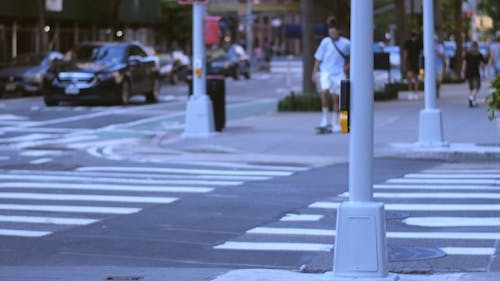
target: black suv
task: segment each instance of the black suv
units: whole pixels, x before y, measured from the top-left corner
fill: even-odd
[[[137,42],[125,43],[94,42],[78,45],[66,54],[64,59],[53,64],[45,75],[44,100],[47,106],[56,106],[62,101],[72,101],[91,102],[98,101],[125,105],[132,95],[145,95],[147,102],[152,103],[158,102],[160,93],[159,71],[156,57],[148,55],[143,46]]]

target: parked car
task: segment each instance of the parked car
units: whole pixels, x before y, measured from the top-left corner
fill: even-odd
[[[207,52],[207,73],[222,73],[226,76],[230,76],[234,78],[232,79],[238,80],[241,74],[247,79],[251,78],[250,77],[250,59],[243,48],[243,47],[237,44],[233,44],[226,53],[224,50],[219,49],[209,50]]]
[[[44,76],[53,61],[60,59],[64,56],[58,52],[43,52],[41,53],[29,53],[20,55],[7,62],[0,70],[0,96],[5,93],[12,92],[21,92],[25,95],[38,93],[42,92]]]
[[[96,101],[119,104],[127,104],[132,95],[145,95],[147,102],[152,103],[158,102],[160,93],[160,84],[156,57],[148,55],[144,47],[139,42],[119,43],[97,42],[79,44],[66,54],[64,60],[53,64],[47,73],[45,78],[44,101],[47,106],[56,106],[62,101],[78,101],[91,102]]]
[[[180,81],[185,81],[190,67],[190,58],[181,51],[175,51],[170,54],[158,54],[160,68],[159,70],[161,79],[166,79],[173,85],[177,84]]]

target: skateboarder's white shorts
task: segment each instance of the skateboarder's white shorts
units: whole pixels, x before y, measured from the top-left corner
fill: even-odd
[[[325,72],[321,72],[320,75],[320,90],[322,91],[329,90],[330,94],[333,94],[340,95],[341,84],[341,80],[345,80],[346,76],[344,72],[343,72],[336,74],[332,74]]]

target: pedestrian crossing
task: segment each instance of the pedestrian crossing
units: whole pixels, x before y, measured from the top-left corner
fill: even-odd
[[[228,169],[223,167],[219,169],[209,169],[194,165],[189,166],[184,163],[183,168],[177,167],[173,168],[143,167],[84,166],[71,170],[8,170],[0,171],[0,236],[39,237],[49,235],[65,229],[88,225],[113,216],[137,213],[152,205],[161,204],[171,204],[180,200],[187,195],[201,195],[209,193],[219,188],[235,188],[247,182],[267,180],[278,177],[286,177],[307,168],[288,167],[281,165],[275,169],[271,166],[248,165],[240,164],[240,168]]]
[[[382,183],[374,184],[374,199],[385,203],[386,212],[400,212],[409,214],[398,219],[388,218],[386,235],[389,246],[395,243],[399,245],[403,240],[406,245],[430,245],[441,250],[449,256],[492,256],[496,251],[494,244],[500,237],[498,230],[500,223],[500,170],[445,170],[433,169],[389,179]],[[313,202],[304,208],[292,213],[286,214],[277,220],[261,226],[250,229],[240,236],[214,246],[215,250],[234,251],[271,252],[276,255],[286,255],[292,252],[328,252],[334,249],[335,225],[335,214],[342,202],[348,200],[349,192],[344,192],[327,201]]]

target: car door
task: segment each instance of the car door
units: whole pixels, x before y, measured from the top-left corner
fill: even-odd
[[[136,45],[132,45],[128,47],[127,56],[127,62],[130,75],[131,90],[133,94],[141,93],[145,86],[144,65],[142,61],[143,59],[140,54],[140,50]]]

